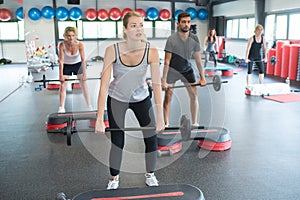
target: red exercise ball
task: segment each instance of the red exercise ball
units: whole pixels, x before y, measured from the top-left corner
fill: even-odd
[[[160,10],[159,14],[159,18],[162,20],[168,20],[169,19],[171,15],[169,10],[165,9],[161,9],[163,10]]]
[[[12,15],[9,9],[3,8],[1,9],[0,10],[0,20],[3,21],[9,21],[10,20]]]
[[[146,18],[146,11],[140,8],[139,8],[135,10],[137,11],[135,12],[139,12],[142,17],[145,18]]]
[[[99,9],[98,12],[98,19],[102,21],[109,19],[108,18],[108,12],[104,9]]]
[[[125,10],[124,8],[121,14],[122,18],[129,12],[133,10],[129,8],[125,8]]]
[[[121,10],[115,7],[113,8],[111,8],[109,12],[109,16],[111,20],[115,20],[115,21],[120,19],[121,17]]]
[[[86,10],[85,15],[88,20],[92,21],[96,19],[97,17],[97,11],[95,9],[91,8],[90,8]]]

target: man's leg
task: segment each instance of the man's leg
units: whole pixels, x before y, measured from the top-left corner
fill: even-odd
[[[168,126],[169,124],[169,118],[170,114],[171,102],[173,93],[173,89],[167,89],[165,92],[164,102],[163,103],[164,113],[164,117],[165,125]]]
[[[192,86],[194,87],[187,87],[188,92],[190,99],[190,106],[192,122],[193,125],[198,125],[198,115],[199,105],[197,91],[197,86]]]

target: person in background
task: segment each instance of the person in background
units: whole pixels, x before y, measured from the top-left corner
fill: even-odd
[[[83,43],[77,40],[77,35],[78,35],[76,27],[66,27],[64,31],[64,41],[59,44],[59,79],[61,83],[59,91],[60,103],[58,113],[62,113],[65,112],[65,105],[66,93],[67,83],[66,79],[69,79],[69,76],[73,75],[77,75],[83,92],[83,95],[89,110],[93,110],[89,97],[88,90],[86,82],[86,64],[84,47]]]
[[[158,186],[158,181],[154,173],[156,167],[158,142],[157,139],[157,133],[165,129],[163,118],[162,95],[160,77],[160,67],[158,50],[148,42],[146,40],[143,27],[143,17],[137,12],[132,11],[127,13],[123,19],[123,33],[124,41],[118,42],[107,47],[105,53],[98,100],[98,110],[95,131],[97,133],[105,133],[104,115],[105,103],[106,101],[109,127],[115,129],[123,129],[125,125],[125,115],[127,110],[131,109],[135,115],[141,127],[156,127],[153,129],[147,130],[143,130],[143,138],[145,146],[146,180],[145,182],[147,186]],[[119,176],[125,139],[125,134],[123,130],[111,131],[111,147],[109,155],[109,166],[111,177],[106,189],[117,189],[119,186]],[[156,119],[155,117],[151,100],[146,81],[147,70],[151,71],[151,76],[156,112]],[[113,80],[111,81],[111,74],[113,74]]]
[[[189,31],[191,26],[191,18],[189,12],[182,12],[178,15],[177,28],[177,32],[173,33],[167,40],[165,47],[165,55],[163,72],[162,81],[162,89],[165,90],[165,94],[163,106],[164,106],[164,115],[165,125],[169,127],[169,120],[171,103],[173,92],[172,86],[174,86],[176,81],[180,80],[186,85],[198,83],[202,86],[206,86],[206,81],[201,61],[200,44],[198,37],[194,34]],[[190,87],[186,87],[190,98],[190,106],[192,122],[193,126],[198,126],[198,113],[199,107],[197,91],[197,86],[192,86]],[[199,83],[196,80],[195,73],[192,64],[192,57],[194,57],[196,64],[200,77]]]
[[[216,34],[216,30],[214,28],[210,28],[208,32],[208,34],[205,38],[204,42],[204,46],[205,60],[204,67],[207,67],[207,62],[208,62],[210,57],[212,57],[214,61],[214,67],[217,67],[217,59],[218,47],[218,43]]]
[[[246,50],[245,62],[248,63],[248,69],[246,77],[246,85],[248,86],[252,71],[253,66],[254,62],[258,69],[259,73],[259,83],[263,85],[264,77],[264,62],[267,62],[267,56],[266,51],[267,49],[266,42],[263,37],[264,29],[262,25],[258,24],[255,28],[253,36],[249,38]]]

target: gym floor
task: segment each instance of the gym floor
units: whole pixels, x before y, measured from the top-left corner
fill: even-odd
[[[218,126],[227,128],[230,132],[232,143],[231,149],[224,151],[209,151],[198,148],[197,141],[184,142],[184,151],[172,156],[159,157],[156,175],[161,185],[182,183],[194,185],[202,191],[206,200],[245,200],[250,199],[281,200],[285,199],[294,200],[299,199],[300,193],[300,144],[299,124],[300,102],[280,103],[265,99],[259,96],[245,96],[245,68],[240,68],[232,77],[221,77],[229,82],[222,85],[220,92],[214,92],[211,86],[198,88],[200,109],[199,124],[206,126]],[[109,178],[109,173],[107,165],[107,157],[109,146],[106,136],[85,132],[73,134],[72,139],[72,146],[66,146],[66,137],[62,134],[46,134],[45,125],[47,115],[57,112],[59,99],[58,90],[50,90],[34,91],[38,84],[24,84],[18,90],[19,81],[23,75],[27,76],[27,67],[23,64],[1,65],[0,72],[1,89],[0,94],[0,108],[1,112],[0,121],[0,181],[0,200],[31,199],[55,199],[57,193],[62,192],[66,193],[70,198],[84,191],[95,189],[105,189]],[[130,132],[127,137],[120,181],[120,188],[145,187],[144,178],[144,160],[142,155],[143,147],[139,132]],[[174,98],[172,102],[172,114],[171,121],[172,125],[178,125],[181,114],[189,114],[189,103],[185,89],[176,89]],[[84,111],[86,106],[79,88],[67,93],[66,111]],[[98,95],[99,81],[94,79],[88,83],[91,98],[95,108]],[[38,74],[34,73],[34,79],[39,80],[45,72],[47,78],[56,80],[58,76],[57,67]],[[88,77],[99,77],[101,69],[101,63],[92,63],[88,68]],[[128,125],[137,125],[130,111],[126,117]],[[279,82],[276,78],[269,76],[265,78],[265,83]],[[252,77],[252,82],[257,82],[258,76],[254,73]],[[82,121],[77,126],[86,126],[88,122]]]

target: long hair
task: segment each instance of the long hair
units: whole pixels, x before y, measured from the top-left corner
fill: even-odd
[[[214,41],[214,43],[217,39],[216,32],[214,28],[210,28],[208,32],[208,41]]]
[[[136,16],[134,17],[138,17],[143,18],[139,12],[133,11],[129,11],[131,12],[127,12],[123,18],[123,27],[127,28],[128,26],[129,20],[130,18]],[[126,41],[127,37],[127,36],[125,32],[123,30],[123,37]],[[141,40],[146,41],[146,37],[144,33],[144,38]]]

